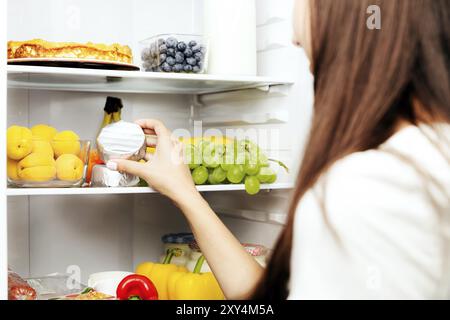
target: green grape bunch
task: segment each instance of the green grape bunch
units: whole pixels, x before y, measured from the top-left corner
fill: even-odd
[[[276,182],[277,178],[276,172],[270,168],[270,162],[274,162],[282,167],[288,172],[288,168],[280,161],[268,158],[258,145],[249,140],[238,140],[236,139],[231,142],[223,143],[200,139],[200,141],[186,145],[185,150],[185,157],[191,172],[193,180],[196,185],[201,185],[208,184],[212,185],[225,184],[244,184],[246,192],[251,195],[258,194],[262,184],[271,184]]]

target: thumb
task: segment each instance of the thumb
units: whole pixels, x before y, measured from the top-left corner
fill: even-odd
[[[141,177],[145,174],[145,165],[142,163],[135,161],[117,159],[108,161],[106,165],[108,169],[115,171],[124,172],[133,175]]]

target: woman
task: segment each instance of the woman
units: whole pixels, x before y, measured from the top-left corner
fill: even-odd
[[[310,58],[315,82],[315,109],[311,132],[297,181],[287,224],[278,241],[268,267],[264,270],[243,250],[239,242],[224,225],[197,191],[186,165],[172,162],[172,154],[180,152],[180,144],[171,140],[169,131],[157,120],[141,120],[137,122],[148,132],[155,132],[158,137],[157,153],[149,164],[121,161],[107,163],[110,168],[138,175],[163,194],[172,199],[185,215],[201,248],[227,297],[231,299],[260,298],[272,299],[337,298],[450,298],[450,48],[450,2],[443,0],[312,0],[295,2],[295,43],[303,46]],[[370,30],[367,26],[367,7],[377,4],[381,10],[381,29]]]

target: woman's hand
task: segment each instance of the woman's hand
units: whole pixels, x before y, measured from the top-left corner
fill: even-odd
[[[231,233],[201,196],[195,187],[188,167],[183,160],[183,146],[178,140],[172,139],[170,131],[158,120],[140,120],[135,122],[141,126],[146,134],[157,134],[156,152],[150,161],[146,163],[124,160],[112,160],[107,163],[108,168],[136,175],[144,179],[156,190],[172,199],[178,206],[184,214],[188,221],[196,240],[216,277],[226,297],[230,299],[237,299],[248,298],[254,287],[261,277],[263,270],[259,264],[247,253],[240,243]],[[217,252],[221,252],[220,256]]]
[[[192,179],[188,166],[185,164],[183,154],[183,146],[181,142],[171,137],[171,133],[160,121],[151,119],[135,121],[144,129],[145,134],[156,134],[157,138],[156,152],[147,163],[140,163],[135,161],[123,160],[112,160],[107,163],[107,167],[112,170],[116,170],[138,176],[145,180],[154,189],[172,199],[175,203],[180,204],[183,200],[198,194]]]

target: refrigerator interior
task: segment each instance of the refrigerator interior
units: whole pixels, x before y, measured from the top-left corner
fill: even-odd
[[[103,115],[103,106],[108,95],[122,98],[124,106],[122,118],[129,121],[141,118],[156,118],[161,120],[171,129],[185,129],[193,133],[193,122],[203,120],[203,130],[214,128],[223,132],[227,129],[255,130],[270,135],[271,141],[265,149],[271,155],[287,163],[291,170],[289,175],[279,171],[279,181],[294,182],[302,148],[307,135],[313,102],[312,81],[307,60],[302,51],[291,46],[291,1],[257,0],[257,17],[258,75],[289,79],[294,85],[273,87],[268,90],[255,89],[198,96],[178,94],[153,94],[110,92],[93,92],[8,89],[7,126],[14,124],[30,126],[44,122],[57,128],[74,130],[83,139],[95,140]],[[156,193],[148,194],[57,195],[31,196],[26,195],[8,196],[7,207],[8,231],[8,265],[24,277],[34,277],[56,272],[65,273],[73,266],[79,266],[81,273],[81,280],[85,283],[90,273],[112,270],[132,271],[137,263],[158,259],[162,252],[161,236],[166,233],[190,231],[181,213],[169,200]],[[130,44],[135,57],[139,61],[138,41],[158,33],[202,33],[202,0],[172,0],[170,6],[164,0],[97,0],[93,1],[81,0],[8,0],[8,40],[19,40],[41,38],[52,41],[68,41]],[[289,198],[290,189],[262,191],[257,196],[249,196],[243,191],[226,191],[204,192],[203,195],[241,242],[263,244],[271,249],[281,229]]]

